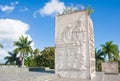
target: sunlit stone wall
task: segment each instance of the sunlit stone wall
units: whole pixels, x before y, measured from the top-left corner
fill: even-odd
[[[64,77],[72,78],[76,78],[89,79],[95,76],[95,62],[94,45],[94,36],[92,20],[91,21],[90,17],[86,11],[79,11],[81,12],[76,12],[64,15],[58,16],[56,18],[55,35],[55,45],[56,43],[55,50],[55,72],[61,76]]]

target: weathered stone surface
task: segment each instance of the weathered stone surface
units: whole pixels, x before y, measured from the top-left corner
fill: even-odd
[[[118,74],[119,73],[118,68],[118,62],[105,62],[103,63],[102,64],[102,71],[106,73],[114,74]]]
[[[120,74],[118,75],[107,75],[101,72],[96,72],[96,77],[93,78],[89,80],[86,80],[78,78],[70,79],[72,78],[66,78],[60,77],[56,74],[50,73],[36,72],[30,72],[16,73],[12,72],[14,73],[6,73],[0,72],[0,81],[120,81]]]
[[[11,72],[29,72],[29,68],[19,68],[15,66],[1,66],[0,68],[0,72],[4,72],[8,73]]]
[[[0,81],[50,81],[56,79],[60,78],[59,77],[57,74],[51,73],[37,72],[18,72],[20,73],[16,72],[11,72],[7,73],[3,72],[0,72]]]
[[[55,51],[55,72],[61,76],[63,77],[74,78],[78,78],[89,79],[95,76],[95,62],[94,45],[94,39],[93,26],[92,21],[88,15],[86,11],[80,11],[82,12],[77,12],[56,17],[56,22],[55,37],[56,41],[55,42],[56,46]]]

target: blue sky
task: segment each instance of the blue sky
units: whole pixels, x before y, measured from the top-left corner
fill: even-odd
[[[53,46],[55,45],[54,41],[55,33],[55,17],[54,19],[55,13],[59,12],[59,14],[62,10],[64,8],[71,5],[74,5],[78,7],[83,8],[88,5],[90,5],[94,8],[94,12],[91,16],[92,19],[94,24],[95,42],[95,47],[99,48],[100,44],[104,44],[106,41],[113,40],[115,44],[120,44],[120,0],[0,0],[0,43],[2,43],[3,44],[5,48],[4,49],[0,49],[1,51],[0,56],[0,60],[1,62],[6,55],[7,55],[7,51],[11,51],[13,48],[12,42],[18,39],[18,37],[22,35],[26,35],[30,37],[29,38],[33,40],[33,42],[32,46],[35,48],[40,48],[41,50],[45,47],[49,46]]]

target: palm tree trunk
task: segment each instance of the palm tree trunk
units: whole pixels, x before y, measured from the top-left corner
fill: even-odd
[[[24,54],[20,54],[20,60],[19,58],[20,61],[19,67],[20,65],[20,67],[24,67]]]
[[[20,53],[19,62],[18,66],[21,67],[22,67],[22,53],[21,55]]]
[[[106,55],[104,53],[104,62],[106,62]]]
[[[108,62],[110,62],[110,58],[111,58],[110,54],[108,54]]]
[[[22,60],[22,67],[24,67],[24,55],[23,53]]]

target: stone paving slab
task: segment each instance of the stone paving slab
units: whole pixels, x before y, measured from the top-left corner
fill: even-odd
[[[86,80],[77,78],[78,79],[66,78],[62,78],[62,77],[58,79],[50,80],[51,81],[103,81],[104,75],[105,74],[101,72],[97,72],[96,75],[96,77],[90,80]]]
[[[0,72],[0,81],[120,81],[120,74],[118,75],[111,75],[105,74],[101,72],[97,72],[96,75],[96,77],[90,80],[78,79],[80,78],[75,79],[69,78],[65,78],[61,77],[56,74],[52,73],[38,72],[30,72],[16,73],[12,72],[14,73],[4,73]]]
[[[110,75],[107,74],[105,75],[104,76],[104,81],[120,81],[120,74],[118,75],[112,75],[108,74]]]
[[[38,72],[31,72],[17,73],[4,73],[0,72],[0,81],[33,81],[34,79],[38,79],[36,80],[34,81],[38,81],[37,80],[41,81],[40,79],[43,79],[48,78],[48,79],[52,77],[54,78],[55,77],[53,76],[58,77],[54,75],[56,74],[52,73],[48,73]]]

